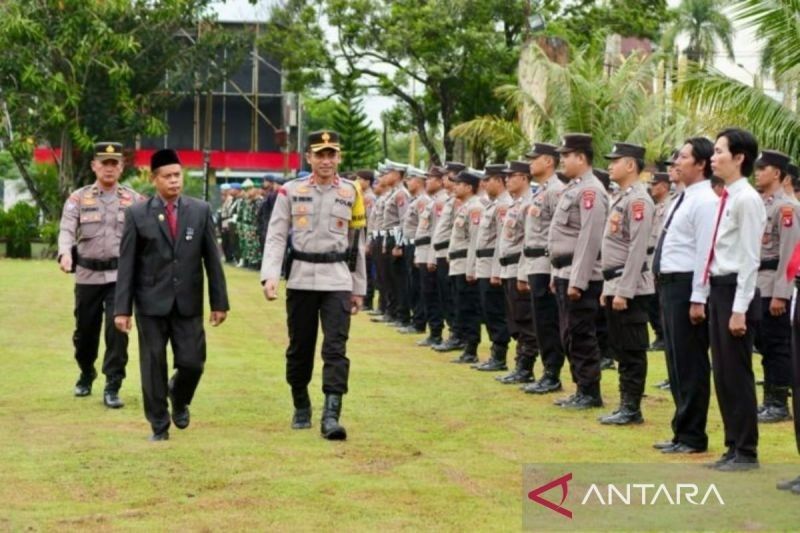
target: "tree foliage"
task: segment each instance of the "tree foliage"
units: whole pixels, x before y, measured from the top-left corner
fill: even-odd
[[[672,11],[673,23],[665,30],[663,40],[664,48],[668,50],[674,50],[677,37],[684,36],[688,37],[688,45],[683,51],[690,61],[709,65],[713,65],[717,41],[721,44],[729,59],[734,60],[733,41],[734,30],[732,20],[724,13],[724,8],[730,4],[730,0],[682,0],[680,5]]]
[[[120,140],[131,146],[138,135],[156,135],[165,132],[164,111],[187,94],[205,90],[222,80],[228,66],[241,60],[237,37],[215,25],[207,10],[210,0],[163,0],[156,2],[145,0],[10,0],[0,4],[0,50],[0,100],[5,116],[0,138],[9,150],[40,208],[51,218],[55,216],[41,199],[36,183],[26,169],[35,145],[51,148],[56,156],[61,197],[90,178],[88,164],[93,143],[100,140]],[[227,61],[217,57],[222,46],[228,47]]]
[[[353,79],[343,83],[339,95],[339,99],[331,117],[332,128],[340,133],[342,145],[342,156],[341,169],[346,170],[356,170],[360,168],[374,168],[380,159],[380,149],[377,134],[371,127],[367,116],[363,109],[362,98],[359,89]]]

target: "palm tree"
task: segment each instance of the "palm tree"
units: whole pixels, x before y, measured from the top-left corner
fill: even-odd
[[[674,96],[676,101],[688,106],[702,119],[717,125],[736,124],[749,129],[757,136],[763,147],[781,150],[797,159],[800,155],[800,116],[794,111],[796,102],[792,101],[787,105],[766,94],[760,87],[751,87],[729,77],[711,67],[701,67],[689,73],[677,86]],[[768,45],[766,70],[785,87],[797,87],[800,80],[800,50],[796,43],[800,41],[800,27],[795,23],[800,15],[800,4],[795,0],[738,0],[733,5],[733,15],[746,25],[754,28],[757,35]]]
[[[664,94],[655,91],[660,58],[633,55],[622,59],[614,71],[607,71],[602,50],[590,48],[578,51],[569,63],[563,65],[550,61],[541,49],[534,47],[530,53],[531,69],[542,86],[533,87],[501,86],[495,92],[505,103],[509,117],[478,117],[451,130],[450,136],[464,139],[470,146],[479,145],[494,153],[497,159],[502,159],[504,154],[518,155],[529,146],[530,140],[558,142],[562,134],[570,132],[584,132],[593,134],[595,149],[604,154],[615,141],[628,141],[646,145],[649,161],[660,161],[682,140],[701,131],[699,123],[681,107],[672,105]]]
[[[681,36],[688,36],[689,42],[687,47],[683,51],[690,61],[707,65],[712,65],[717,41],[721,44],[730,59],[734,61],[733,42],[733,25],[731,21],[722,11],[730,2],[726,0],[682,0],[681,4],[672,12],[675,21],[664,32],[662,43],[665,50],[674,50],[676,40]]]

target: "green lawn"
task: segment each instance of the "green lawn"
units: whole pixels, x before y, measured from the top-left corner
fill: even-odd
[[[226,324],[207,329],[209,363],[192,407],[192,425],[186,432],[172,429],[169,443],[151,443],[141,406],[136,335],[131,337],[129,375],[121,392],[127,407],[113,412],[102,407],[100,380],[92,397],[80,399],[71,395],[77,372],[72,356],[72,278],[60,273],[55,262],[0,260],[0,493],[0,530],[106,530],[110,529],[271,530],[354,529],[519,530],[521,523],[522,464],[538,462],[617,462],[708,461],[723,451],[718,408],[712,401],[709,426],[712,450],[708,455],[668,459],[649,449],[652,442],[668,437],[672,403],[668,393],[649,386],[665,377],[663,355],[652,354],[644,410],[646,424],[633,428],[607,428],[598,424],[595,417],[617,405],[617,373],[604,372],[603,389],[608,409],[583,413],[565,412],[551,405],[552,397],[534,397],[497,383],[488,375],[447,363],[453,354],[442,355],[412,345],[416,337],[402,336],[361,316],[354,318],[350,341],[351,391],[344,401],[343,420],[351,439],[337,443],[325,442],[317,433],[321,400],[319,368],[312,384],[314,430],[290,431],[291,401],[284,379],[285,315],[283,303],[265,303],[255,272],[227,269],[232,309]],[[761,457],[763,462],[797,462],[790,423],[761,427]],[[480,352],[483,359],[489,353],[485,340]]]

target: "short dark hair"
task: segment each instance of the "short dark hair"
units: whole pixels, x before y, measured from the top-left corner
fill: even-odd
[[[714,145],[707,137],[693,137],[684,141],[684,144],[689,144],[692,148],[692,156],[695,162],[705,161],[703,172],[705,179],[710,179],[712,176],[711,161],[714,151]]]
[[[645,164],[644,160],[637,158],[634,159],[638,173],[640,173],[644,170]]]
[[[717,140],[722,137],[726,138],[728,142],[728,149],[733,156],[741,154],[743,158],[740,171],[743,176],[751,176],[753,172],[754,163],[758,155],[758,143],[753,134],[746,130],[738,128],[727,128],[718,134],[716,138]]]
[[[593,165],[594,151],[591,149],[586,149],[584,150],[576,150],[577,153],[581,153],[585,155],[587,162],[588,165],[591,166]]]
[[[477,194],[479,190],[480,186],[479,182],[474,184],[471,184],[471,186],[473,194]]]

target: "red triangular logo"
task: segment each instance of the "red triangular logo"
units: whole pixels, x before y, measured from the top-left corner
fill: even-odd
[[[528,493],[528,498],[532,501],[556,512],[572,520],[572,512],[562,506],[568,495],[568,483],[572,478],[572,472],[553,480],[533,490]],[[542,494],[557,486],[561,486],[561,501],[557,504],[552,501],[542,498]]]

